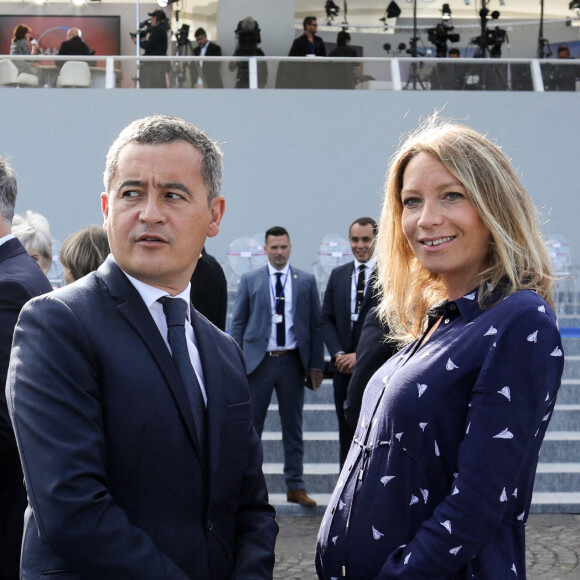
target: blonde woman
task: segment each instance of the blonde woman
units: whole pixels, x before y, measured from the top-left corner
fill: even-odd
[[[552,413],[565,361],[551,301],[553,281],[548,256],[539,232],[535,207],[505,155],[487,138],[464,126],[431,119],[405,141],[392,159],[386,185],[377,246],[381,315],[403,348],[372,377],[366,389],[355,438],[320,529],[316,561],[319,578],[402,580],[490,580],[526,578],[524,528],[529,512],[539,450]]]

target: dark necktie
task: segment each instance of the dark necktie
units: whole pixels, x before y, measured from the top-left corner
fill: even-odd
[[[192,411],[196,429],[197,436],[201,451],[205,462],[206,444],[206,407],[198,380],[191,362],[187,345],[185,331],[185,323],[186,313],[189,306],[185,300],[178,298],[171,298],[166,296],[159,299],[163,306],[168,328],[168,341],[172,352],[172,356],[185,387]]]
[[[364,297],[365,283],[365,269],[366,267],[363,263],[359,268],[356,291],[356,298],[355,313],[360,313],[361,308]]]
[[[278,318],[276,326],[277,346],[285,346],[285,308],[284,291],[281,280],[282,273],[278,272],[276,274],[275,302],[276,314]],[[281,317],[281,323],[280,320],[280,315]]]

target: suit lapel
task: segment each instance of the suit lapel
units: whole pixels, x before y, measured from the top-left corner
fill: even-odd
[[[373,294],[374,290],[373,285],[374,279],[376,275],[376,268],[374,268],[368,281],[366,290],[363,299],[361,306],[361,311],[366,305],[370,299]]]
[[[350,263],[350,268],[344,268],[344,274],[343,283],[339,284],[337,289],[340,294],[337,301],[339,308],[338,312],[348,313],[348,320],[350,326],[351,302],[352,278],[354,274],[354,262]]]
[[[147,348],[160,369],[173,396],[193,443],[199,458],[203,463],[203,458],[197,437],[191,409],[185,388],[169,351],[147,307],[136,290],[117,265],[112,256],[109,256],[105,262],[99,269],[99,273],[104,281],[112,296],[118,303],[117,309],[141,339]]]
[[[299,272],[290,267],[289,272],[290,277],[291,275],[292,293],[292,309],[294,320],[296,316],[299,290],[299,286],[301,283],[301,278]]]

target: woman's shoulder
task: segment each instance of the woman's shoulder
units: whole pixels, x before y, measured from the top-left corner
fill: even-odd
[[[545,328],[552,327],[556,333],[558,326],[556,316],[551,306],[536,292],[532,290],[518,290],[502,299],[493,306],[483,312],[485,318],[497,323],[502,327],[506,329],[513,324],[525,323],[524,326],[533,325],[539,325]]]

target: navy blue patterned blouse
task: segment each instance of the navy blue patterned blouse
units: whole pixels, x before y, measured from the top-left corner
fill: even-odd
[[[319,531],[316,562],[319,579],[382,580],[525,580],[524,529],[530,506],[540,447],[552,413],[563,370],[564,358],[555,316],[549,305],[534,291],[518,291],[487,310],[479,309],[476,290],[454,302],[445,303],[441,322],[427,343],[413,342],[384,364],[368,383],[354,440]]]

